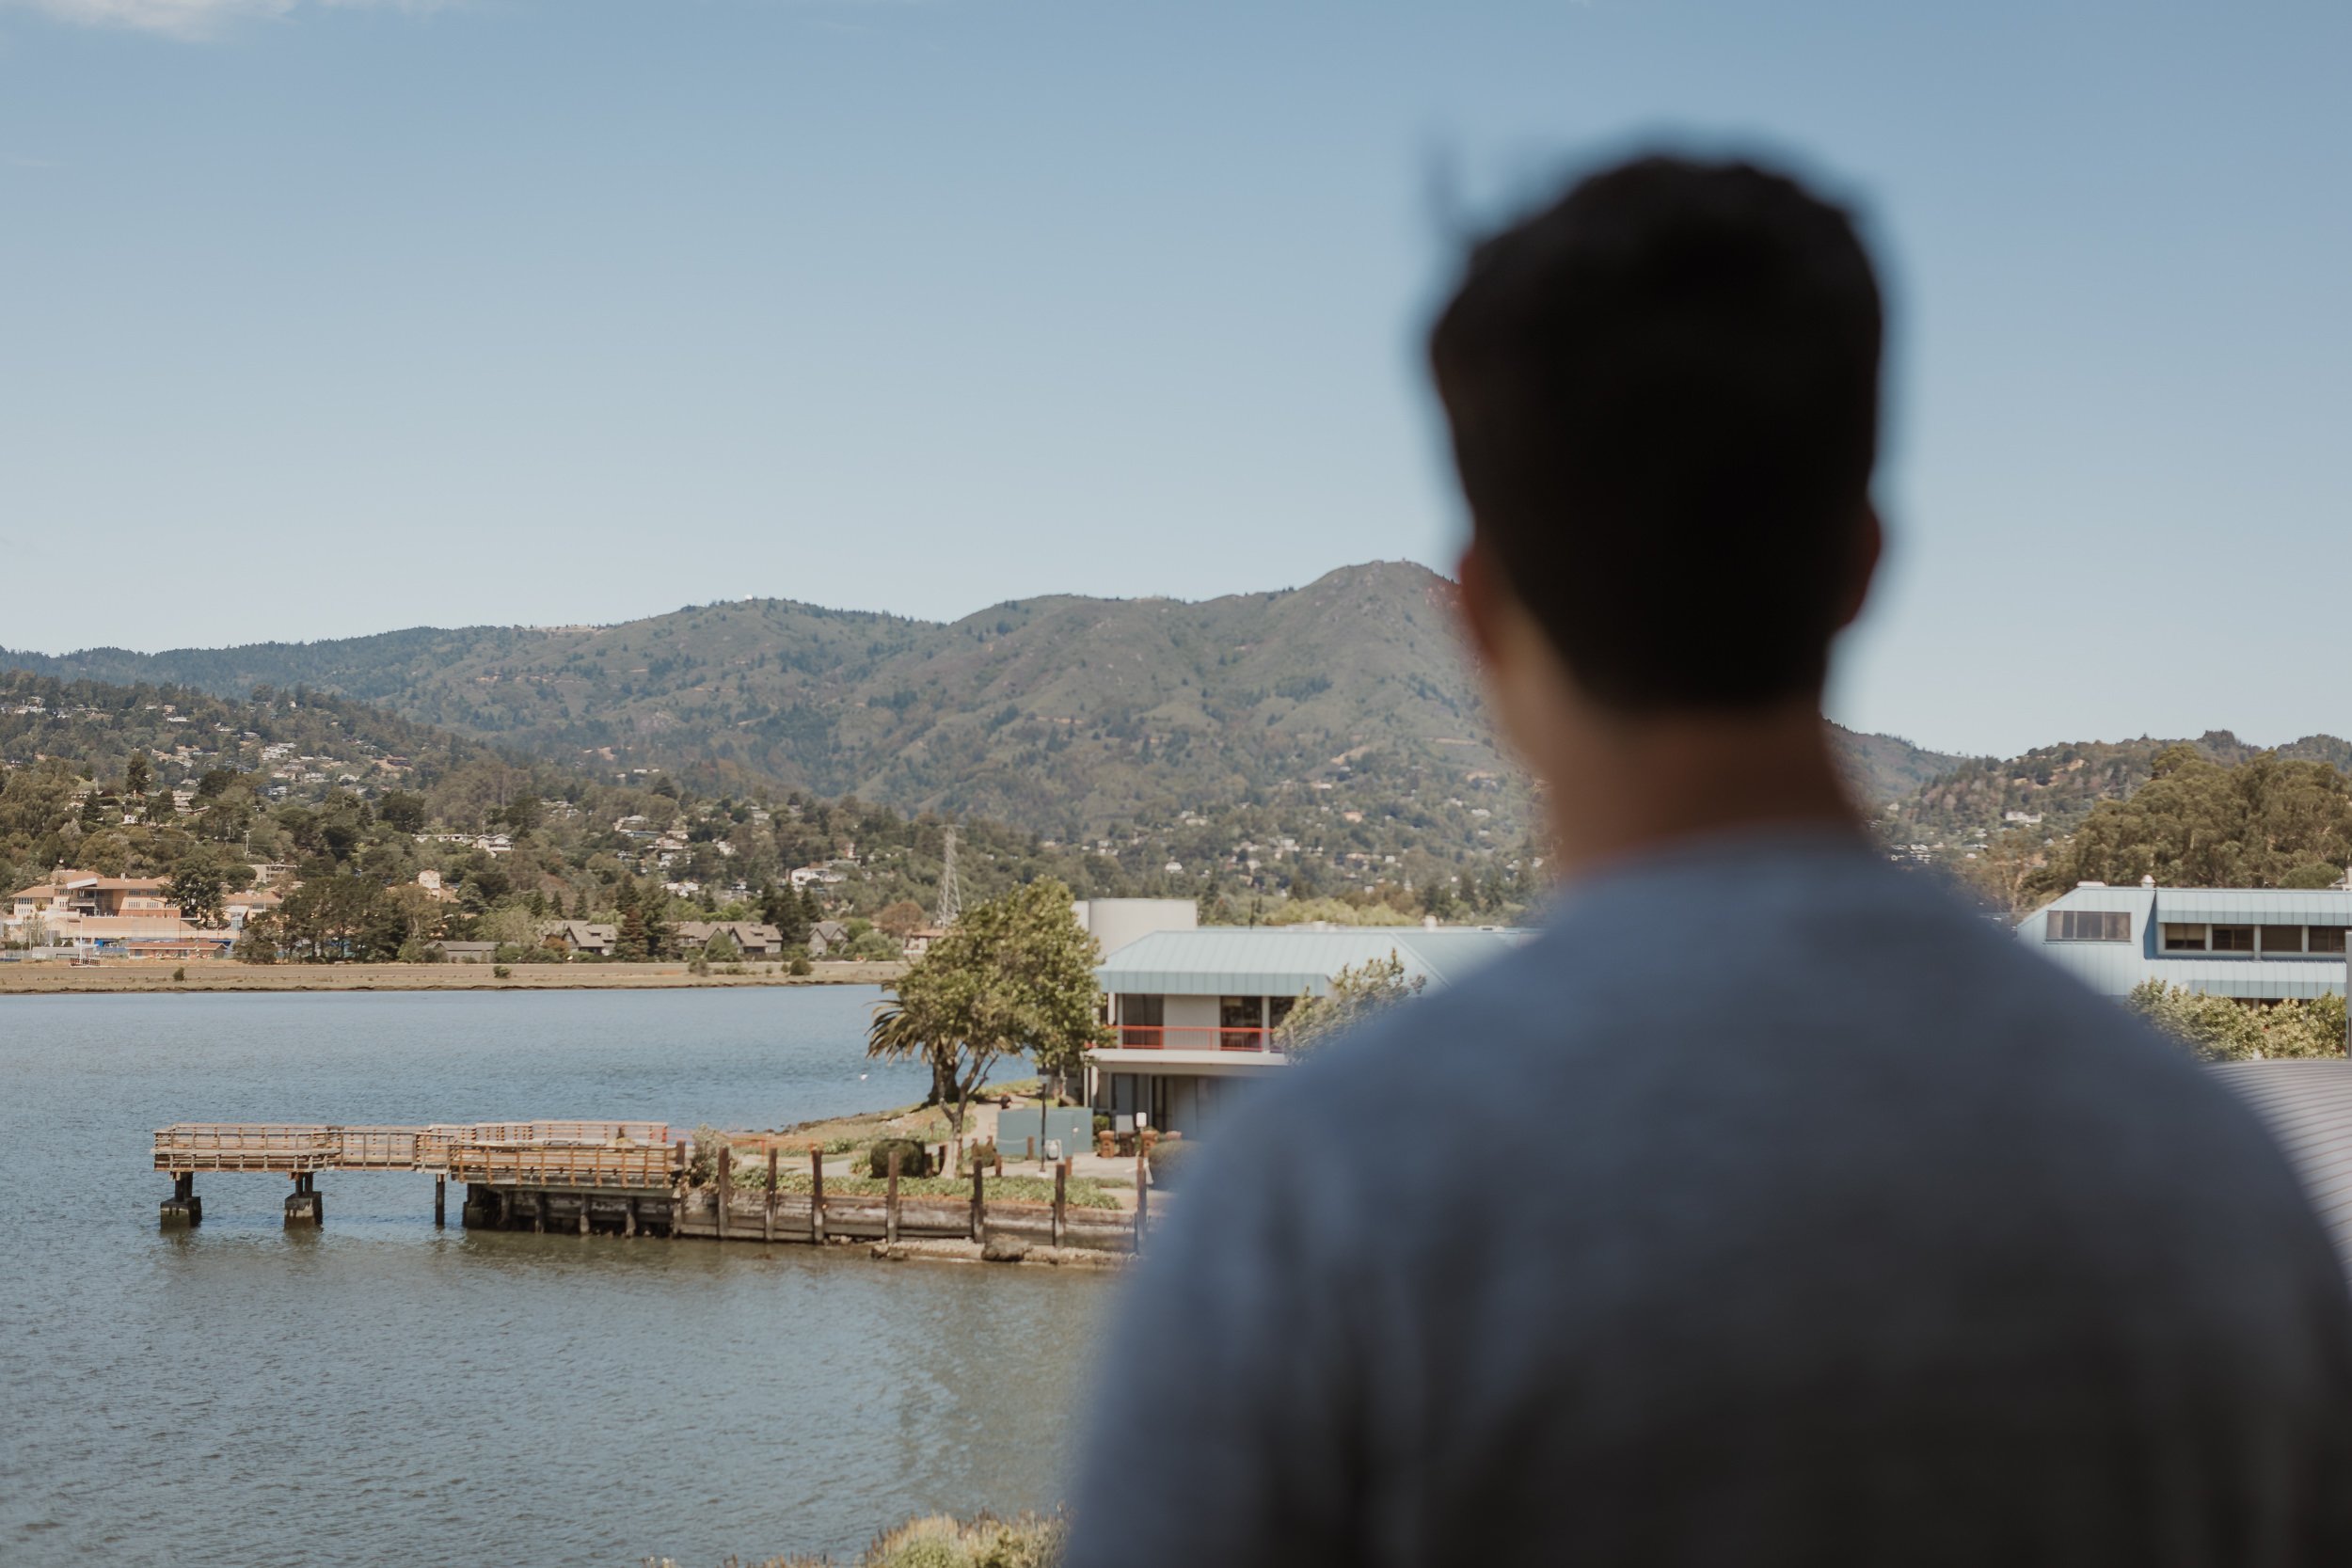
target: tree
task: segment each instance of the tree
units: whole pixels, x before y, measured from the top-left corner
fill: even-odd
[[[890,937],[903,942],[910,934],[923,926],[926,917],[922,906],[910,899],[900,899],[886,906],[875,915],[873,924]]]
[[[399,942],[393,934],[401,923],[398,910],[389,909],[384,888],[361,877],[334,874],[310,878],[286,898],[275,917],[273,933],[280,949],[314,961],[326,962],[391,956]]]
[[[173,867],[164,892],[179,909],[183,919],[199,926],[214,926],[221,922],[228,885],[227,865],[219,851],[207,847],[198,847],[184,854]]]
[[[412,835],[423,832],[428,820],[426,802],[421,795],[400,791],[388,791],[377,800],[376,813],[378,820],[399,832]]]
[[[1406,965],[1393,948],[1387,957],[1343,968],[1333,977],[1327,996],[1301,996],[1277,1032],[1277,1039],[1285,1056],[1311,1053],[1390,1006],[1417,995],[1425,987],[1426,976],[1415,975],[1407,980]]]
[[[1077,924],[1067,888],[1044,879],[966,911],[893,989],[893,1002],[879,1008],[869,1029],[868,1054],[892,1058],[921,1057],[932,1067],[935,1098],[945,1104],[957,1138],[961,1140],[969,1101],[999,1060],[1025,1052],[1059,1089],[1089,1046],[1108,1041],[1108,1031],[1099,1022],[1093,967],[1099,960],[1098,945]]]
[[[740,960],[740,949],[726,930],[720,929],[713,932],[703,947],[701,955],[705,961],[712,963],[733,963]]]
[[[2152,779],[2125,800],[2102,802],[2090,811],[2070,840],[2026,879],[2029,890],[2045,897],[2088,879],[2126,886],[2152,875],[2160,886],[2277,888],[2292,874],[2307,879],[2317,866],[2352,864],[2352,781],[2324,762],[2281,760],[2266,752],[2227,768],[2185,742],[2166,748],[2153,761]]]
[[[153,769],[148,754],[143,750],[134,750],[127,759],[124,777],[124,792],[126,796],[145,797],[153,790]]]
[[[807,914],[798,895],[787,886],[780,887],[771,884],[761,892],[759,903],[762,921],[777,928],[781,946],[788,948],[805,945],[813,923]]]
[[[2346,1022],[2344,998],[2333,995],[2257,1006],[2228,998],[2188,990],[2152,978],[2132,990],[2126,1006],[2202,1059],[2209,1062],[2340,1057],[2344,1053]]]
[[[669,917],[664,895],[658,894],[649,895],[641,904],[641,916],[647,958],[656,959],[674,958],[679,953],[675,926]]]

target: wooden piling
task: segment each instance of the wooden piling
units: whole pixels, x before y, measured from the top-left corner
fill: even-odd
[[[437,1174],[436,1179],[434,1209],[434,1222],[437,1228],[444,1227],[446,1223],[446,1174]]]
[[[723,1143],[716,1159],[716,1193],[717,1202],[716,1233],[718,1240],[724,1241],[728,1236],[728,1211],[731,1205],[731,1146]]]
[[[1133,1250],[1139,1254],[1142,1248],[1149,1210],[1148,1164],[1139,1141],[1136,1165],[1136,1202],[1134,1219]]]
[[[985,1168],[983,1163],[976,1160],[972,1171],[972,1194],[970,1201],[969,1236],[973,1242],[985,1242],[985,1226],[983,1180]]]
[[[1034,1164],[1037,1162],[1037,1140],[1033,1135],[1025,1139],[1026,1150],[1025,1157],[1025,1163]]]
[[[1055,1188],[1051,1231],[1052,1244],[1058,1248],[1064,1242],[1066,1222],[1067,1180],[1070,1169],[1069,1160],[1065,1159],[1055,1165]]]
[[[768,1151],[767,1175],[767,1188],[763,1215],[763,1242],[770,1243],[774,1243],[774,1227],[779,1187],[779,1150],[771,1144]]]
[[[903,1151],[894,1147],[888,1154],[885,1216],[885,1242],[895,1246],[898,1238],[899,1204],[899,1177]]]
[[[581,1193],[579,1197],[578,1234],[583,1238],[591,1234],[591,1215],[590,1212],[591,1200],[587,1193]]]
[[[812,1175],[811,1227],[812,1241],[820,1245],[826,1241],[824,1179],[821,1147],[813,1143],[809,1148]]]
[[[623,1237],[633,1239],[637,1234],[637,1199],[631,1196],[624,1198]]]

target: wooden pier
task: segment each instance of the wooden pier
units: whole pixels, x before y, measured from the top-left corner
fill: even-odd
[[[710,1181],[690,1181],[691,1147],[661,1122],[578,1120],[415,1126],[182,1123],[154,1132],[151,1165],[175,1182],[159,1213],[165,1226],[199,1224],[203,1214],[193,1185],[199,1173],[281,1173],[294,1184],[284,1205],[287,1225],[321,1225],[325,1208],[315,1179],[326,1172],[428,1171],[435,1175],[435,1224],[445,1224],[448,1183],[466,1184],[460,1222],[469,1228],[807,1243],[962,1241],[980,1243],[991,1256],[1017,1256],[1029,1247],[1127,1253],[1136,1246],[1136,1221],[1124,1212],[1070,1208],[1064,1196],[1068,1165],[1056,1166],[1056,1199],[1051,1203],[991,1200],[982,1170],[972,1172],[969,1196],[900,1196],[895,1156],[885,1192],[879,1196],[827,1194],[821,1152],[808,1148],[811,1192],[779,1191],[780,1147],[768,1138],[765,1182],[739,1183],[731,1147],[720,1151]]]

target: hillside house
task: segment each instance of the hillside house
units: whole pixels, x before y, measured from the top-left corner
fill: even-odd
[[[542,944],[571,953],[582,953],[599,957],[611,957],[617,943],[618,928],[614,924],[566,920],[553,923],[543,928]]]
[[[679,923],[675,928],[678,944],[685,951],[700,951],[716,934],[725,933],[746,959],[763,959],[780,957],[784,947],[781,931],[775,926],[751,921],[729,921],[708,922],[691,921]]]
[[[807,942],[808,952],[812,958],[825,958],[848,947],[851,940],[844,923],[832,920],[822,920],[813,924]]]
[[[1456,983],[1530,937],[1524,930],[1388,927],[1328,929],[1213,927],[1153,932],[1119,947],[1096,970],[1117,1041],[1089,1053],[1087,1093],[1095,1111],[1194,1136],[1214,1120],[1241,1084],[1287,1068],[1279,1029],[1299,997],[1327,995],[1340,971],[1397,958],[1407,979],[1436,990]]]

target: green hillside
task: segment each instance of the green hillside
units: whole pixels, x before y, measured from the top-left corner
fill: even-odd
[[[1953,845],[2018,826],[2037,827],[2046,837],[2069,833],[2099,802],[2124,800],[2152,778],[2156,757],[2181,740],[2144,736],[2119,742],[2086,741],[2040,748],[2012,758],[1951,759],[1951,767],[1882,800],[1883,832],[1896,842]],[[2352,742],[2316,734],[2268,751],[2281,760],[2323,762],[2338,768],[2352,767]],[[2225,730],[2213,730],[2187,743],[2217,763],[2232,767],[2265,752]]]
[[[1069,843],[1250,811],[1271,833],[1304,815],[1399,813],[1456,832],[1462,847],[1523,839],[1532,827],[1519,774],[1501,752],[1452,629],[1448,581],[1412,563],[1376,563],[1338,569],[1304,588],[1190,602],[1054,596],[1009,602],[945,625],[765,599],[713,605],[607,627],[414,629],[349,640],[143,655],[101,648],[62,657],[0,652],[0,664],[112,682],[171,682],[238,697],[259,685],[334,691],[437,726],[604,774],[665,768],[701,789],[739,793],[792,788],[883,801],[899,810],[992,816]],[[1841,735],[1859,789],[1874,801],[1894,798],[1956,762],[1889,736]]]
[[[1494,816],[1517,830],[1525,798],[1496,749],[1449,629],[1445,581],[1417,565],[1378,564],[1338,571],[1303,589],[1187,603],[1051,597],[1007,603],[945,626],[761,599],[709,606],[610,627],[421,629],[338,641],[142,655],[98,649],[59,658],[7,653],[0,663],[112,681],[169,681],[232,695],[262,684],[331,689],[425,722],[604,771],[664,768],[704,788],[741,790],[762,785],[882,800],[900,808],[987,815],[1073,840],[1125,823],[1298,797],[1485,794]]]

